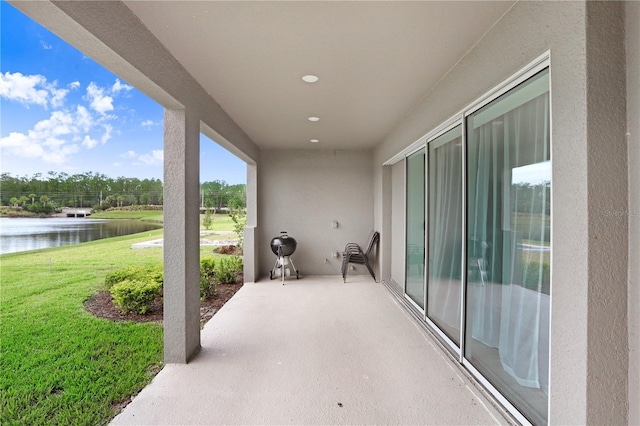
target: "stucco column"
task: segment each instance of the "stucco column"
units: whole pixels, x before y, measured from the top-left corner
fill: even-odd
[[[391,280],[391,258],[392,224],[391,217],[392,211],[391,207],[392,201],[392,179],[391,166],[382,166],[381,171],[381,175],[382,205],[378,208],[381,208],[381,221],[380,228],[381,238],[379,248],[380,280]]]
[[[624,4],[617,2],[587,2],[587,42],[586,46],[587,70],[587,170],[589,239],[588,256],[589,267],[587,331],[587,424],[628,424],[628,347],[627,314],[628,232],[628,189],[626,126],[626,88],[624,34]]]
[[[627,129],[629,189],[629,206],[627,214],[629,222],[629,269],[628,292],[629,372],[629,425],[640,425],[640,263],[636,260],[640,259],[640,2],[630,2],[625,3],[625,16],[627,80]]]
[[[164,303],[164,363],[186,363],[200,348],[199,248],[199,118],[185,110],[177,110],[165,109],[164,122],[164,285],[163,293]]]
[[[247,180],[246,195],[247,221],[244,233],[244,282],[254,282],[258,278],[259,272],[258,268],[259,262],[259,244],[257,228],[258,224],[257,217],[257,198],[258,194],[257,187],[257,164],[247,164]]]

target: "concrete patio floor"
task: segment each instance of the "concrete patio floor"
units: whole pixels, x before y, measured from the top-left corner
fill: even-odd
[[[278,280],[246,284],[206,325],[201,333],[202,351],[187,365],[168,364],[143,391],[111,423],[115,425],[297,424],[410,424],[467,425],[508,424],[505,418],[400,306],[384,285],[374,283],[370,276],[351,276],[345,285],[340,277],[308,277],[288,280],[283,287]]]

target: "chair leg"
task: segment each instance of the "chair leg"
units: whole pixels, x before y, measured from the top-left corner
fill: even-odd
[[[345,257],[342,264],[342,272],[343,282],[346,283],[346,279],[348,268],[348,259]]]
[[[374,280],[374,281],[376,280],[374,271],[373,270],[368,261],[368,259],[365,263],[365,264],[367,268]]]

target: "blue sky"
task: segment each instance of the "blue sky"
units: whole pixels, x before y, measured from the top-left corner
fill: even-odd
[[[97,172],[112,177],[163,178],[163,107],[32,20],[4,1],[0,1],[0,172],[20,176],[56,171],[70,173]],[[201,134],[201,182],[223,180],[230,184],[246,183],[246,168],[245,163]]]

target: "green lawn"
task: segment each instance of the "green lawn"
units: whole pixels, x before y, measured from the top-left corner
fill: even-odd
[[[159,229],[138,234],[49,249],[0,255],[0,425],[90,425],[105,424],[116,414],[111,406],[139,392],[153,377],[163,364],[163,333],[161,324],[153,323],[114,322],[96,318],[84,309],[83,302],[102,287],[105,274],[129,265],[150,265],[162,263],[162,248],[131,249],[131,244],[162,238],[163,230]],[[162,220],[161,212],[110,212],[95,217],[137,218],[145,220]],[[232,230],[232,222],[227,215],[216,215],[211,231]],[[201,247],[201,256],[215,257],[212,247]],[[230,238],[235,236],[231,235],[214,238]]]
[[[151,323],[113,322],[94,317],[83,309],[83,302],[101,286],[106,273],[126,265],[139,264],[156,264],[162,261],[162,249],[131,250],[130,244],[161,237],[162,229],[135,235],[31,252],[9,254],[0,256],[0,308],[2,332],[0,346],[0,424],[42,425],[46,424],[83,425],[103,424],[115,415],[111,405],[136,393],[148,383],[162,364],[163,341],[161,324]]]
[[[91,215],[90,218],[97,219],[137,219],[147,221],[159,222],[163,222],[163,212],[155,210],[114,210],[112,211],[96,212]]]
[[[99,219],[135,219],[147,221],[163,222],[163,211],[143,210],[109,210],[111,211],[98,212],[91,215],[90,218]],[[212,223],[209,229],[211,231],[228,231],[233,229],[233,222],[228,214],[212,214]],[[205,231],[205,228],[202,224],[205,214],[200,214],[200,228]]]
[[[211,214],[213,221],[209,229],[211,231],[229,231],[233,230],[233,226],[234,224],[229,215],[225,214]],[[200,226],[201,230],[205,230],[205,227],[202,225],[205,215],[201,213],[200,218]]]

